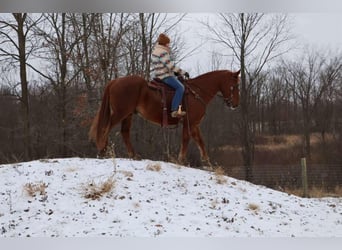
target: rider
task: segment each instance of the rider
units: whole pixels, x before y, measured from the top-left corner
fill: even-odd
[[[189,78],[189,74],[178,67],[174,65],[176,64],[170,59],[170,38],[166,34],[162,33],[159,36],[156,44],[152,52],[152,67],[156,78],[162,79],[162,82],[175,89],[175,94],[172,101],[171,110],[171,116],[174,117],[185,116],[186,112],[181,110],[181,104],[184,92],[184,85],[179,81],[174,73],[186,76],[185,77]]]

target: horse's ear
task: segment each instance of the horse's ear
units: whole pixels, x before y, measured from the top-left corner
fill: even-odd
[[[236,72],[235,73],[237,76],[240,75],[241,69],[240,69]]]

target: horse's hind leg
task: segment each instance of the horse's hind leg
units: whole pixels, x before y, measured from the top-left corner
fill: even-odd
[[[179,153],[178,160],[179,163],[184,165],[186,161],[186,156],[190,139],[189,131],[187,125],[183,125],[182,137],[182,141],[181,148]]]
[[[124,143],[125,143],[128,155],[130,158],[134,158],[135,157],[135,153],[132,145],[130,139],[130,131],[132,123],[132,114],[130,114],[130,115],[123,120],[122,119],[121,126],[121,133]]]
[[[102,149],[99,149],[98,156],[98,157],[102,158],[105,157],[112,156],[112,153],[107,150],[112,150],[108,148],[108,140],[111,129],[120,122],[120,117],[113,115],[111,115],[110,125],[109,126],[106,130],[103,135]]]
[[[212,166],[211,164],[207,153],[205,147],[200,130],[198,126],[194,126],[191,131],[191,135],[194,140],[197,144],[199,148],[201,156],[201,161],[202,159],[203,164],[205,164],[210,168],[212,168]]]

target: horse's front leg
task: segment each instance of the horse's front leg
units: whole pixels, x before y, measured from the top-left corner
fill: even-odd
[[[107,141],[103,149],[99,150],[97,154],[97,158],[102,159],[106,158],[107,154]]]
[[[211,168],[212,170],[212,165],[209,159],[209,157],[206,151],[203,139],[201,134],[200,129],[198,126],[195,126],[192,130],[191,135],[194,140],[197,144],[200,151],[202,164],[208,166],[210,170]]]

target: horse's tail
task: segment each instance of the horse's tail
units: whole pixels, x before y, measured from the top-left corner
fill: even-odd
[[[100,108],[97,113],[94,119],[89,132],[89,138],[95,141],[98,150],[101,150],[105,148],[106,144],[106,140],[108,133],[110,129],[111,118],[110,97],[110,88],[111,84],[108,84],[105,89]]]

